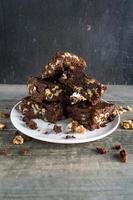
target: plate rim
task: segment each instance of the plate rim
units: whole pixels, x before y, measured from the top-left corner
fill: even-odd
[[[47,138],[37,137],[33,135],[32,138],[45,142],[60,144],[74,144],[85,143],[99,140],[104,138],[108,136],[114,132],[117,128],[119,126],[120,120],[120,115],[118,111],[117,112],[117,118],[118,118],[117,122],[114,127],[107,132],[101,135],[90,138],[86,139],[88,138],[78,139],[72,139],[66,140],[68,139],[63,138],[59,141],[57,141],[58,139],[51,138]],[[16,103],[13,107],[10,114],[10,118],[13,125],[13,126],[23,134],[28,136],[31,137],[31,136],[24,131],[20,130],[16,123],[15,123],[14,119],[13,114],[16,108],[22,101],[20,101]],[[101,99],[104,101],[108,103],[109,103],[108,101]],[[32,128],[31,131],[33,131]]]

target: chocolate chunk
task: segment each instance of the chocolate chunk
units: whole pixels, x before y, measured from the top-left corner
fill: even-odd
[[[128,158],[128,154],[126,150],[124,149],[123,148],[120,152],[120,157],[122,162],[127,162]]]
[[[117,145],[113,146],[113,149],[118,150],[122,149],[121,148],[121,145],[119,144],[115,144]]]
[[[50,133],[47,131],[45,131],[44,134],[48,135]]]
[[[106,148],[102,147],[96,147],[97,152],[101,154],[106,154],[108,151]]]
[[[73,139],[77,138],[73,135],[66,135],[66,137],[64,138],[69,139]]]

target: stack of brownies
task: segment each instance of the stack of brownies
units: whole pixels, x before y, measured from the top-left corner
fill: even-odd
[[[91,77],[85,74],[85,69],[87,65],[84,59],[76,55],[72,54],[68,52],[59,52],[55,54],[55,55],[47,65],[43,67],[42,71],[39,76],[35,77],[29,77],[28,84],[29,96],[23,99],[19,106],[19,110],[21,111],[25,118],[30,119],[39,118],[44,120],[50,122],[54,123],[60,120],[70,117],[77,122],[90,130],[94,130],[103,126],[108,122],[112,120],[116,114],[115,105],[107,103],[101,100],[101,98],[104,93],[107,87],[98,81]]]

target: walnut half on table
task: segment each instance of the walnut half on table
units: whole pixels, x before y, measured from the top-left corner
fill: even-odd
[[[133,129],[133,120],[125,120],[120,123],[122,124],[120,124],[123,129]]]

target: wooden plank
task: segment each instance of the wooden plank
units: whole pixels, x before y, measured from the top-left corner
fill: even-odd
[[[120,127],[111,135],[101,140],[89,143],[70,145],[64,145],[54,144],[38,141],[33,139],[30,141],[25,142],[21,145],[16,145],[12,144],[12,140],[15,134],[16,130],[12,125],[9,119],[0,119],[0,121],[6,123],[7,127],[6,129],[0,132],[0,199],[5,200],[9,199],[13,200],[17,199],[40,200],[49,199],[60,200],[64,199],[78,200],[88,199],[95,200],[110,200],[114,199],[123,200],[132,200],[133,192],[133,144],[133,131],[121,129]],[[23,90],[19,91],[20,90],[19,86],[0,86],[0,93],[2,90],[2,98],[0,94],[0,111],[10,111],[12,107],[18,100],[21,97],[25,94],[24,90],[25,86],[22,86]],[[131,91],[133,86],[110,86],[109,93],[110,91],[111,95],[108,93],[106,97],[114,103],[121,105],[133,105],[133,100]],[[128,162],[126,164],[120,162],[119,151],[114,150],[110,147],[117,143],[121,143],[123,147],[127,149],[129,156]],[[98,154],[95,150],[97,146],[102,146],[110,149],[107,154],[103,155]],[[133,112],[127,112],[121,116],[121,120],[133,118]],[[8,153],[6,157],[2,154],[3,147],[8,147]],[[22,149],[29,149],[28,155],[24,156],[21,155]],[[124,95],[130,93],[128,97]],[[123,90],[125,94],[121,94]],[[15,88],[18,88],[16,92]]]

